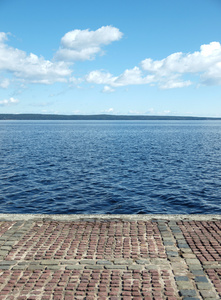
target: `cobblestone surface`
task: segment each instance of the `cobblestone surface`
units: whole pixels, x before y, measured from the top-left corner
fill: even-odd
[[[153,299],[160,300],[221,299],[221,221],[196,221],[162,220],[130,220],[120,219],[102,220],[98,219],[67,221],[57,221],[43,218],[38,220],[16,221],[0,221],[0,299],[37,299],[66,299],[101,299]]]
[[[193,221],[188,222],[186,221],[178,222],[180,228],[185,238],[193,253],[199,262],[201,267],[207,275],[209,279],[215,287],[216,291],[219,295],[220,300],[221,298],[221,221],[203,221],[205,222]],[[202,294],[204,298],[215,297],[212,292],[207,290],[208,285],[208,281],[206,277],[201,276],[197,278],[198,282],[198,287],[201,288]]]

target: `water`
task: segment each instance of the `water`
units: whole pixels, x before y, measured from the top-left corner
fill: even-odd
[[[87,214],[139,214],[162,213],[166,214],[183,213],[221,214],[221,121],[216,121],[0,121],[0,213],[10,213]]]

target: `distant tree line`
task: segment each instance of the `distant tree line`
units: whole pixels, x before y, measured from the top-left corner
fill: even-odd
[[[203,117],[198,117],[176,116],[157,116],[137,115],[110,115],[106,114],[92,115],[69,115],[47,114],[0,114],[0,120],[221,120],[221,118]]]

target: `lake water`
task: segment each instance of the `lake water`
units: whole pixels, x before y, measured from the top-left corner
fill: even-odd
[[[215,121],[0,121],[0,213],[7,213],[89,214],[148,214],[152,213],[175,214],[190,214],[194,213],[211,214],[221,214],[221,121]]]

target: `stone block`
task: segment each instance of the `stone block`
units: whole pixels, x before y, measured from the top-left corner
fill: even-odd
[[[143,268],[143,266],[141,265],[129,265],[128,268],[128,270],[142,270]]]
[[[135,261],[137,262],[135,263],[143,265],[148,264],[150,264],[150,260],[148,259],[139,259]]]
[[[124,269],[125,271],[126,267],[125,265],[105,265],[105,267],[104,265],[105,269]]]
[[[210,290],[211,288],[211,284],[207,283],[198,283],[196,284],[198,289],[201,290]]]
[[[30,265],[26,268],[29,270],[44,270],[45,268],[45,266],[39,265],[35,264],[37,265],[33,264],[35,265]]]
[[[208,280],[206,276],[196,276],[195,279],[196,282],[199,282],[208,283]]]
[[[153,264],[145,266],[145,269],[150,270],[158,270],[159,268],[159,266],[155,265],[151,265]]]
[[[166,254],[169,256],[174,257],[178,257],[179,256],[178,252],[172,251],[166,251]]]
[[[201,265],[200,261],[197,259],[191,258],[187,258],[185,259],[187,264],[190,265]]]
[[[82,270],[85,268],[81,265],[69,265],[64,268],[67,270]]]
[[[133,262],[133,260],[131,259],[126,260],[124,259],[115,259],[114,262],[114,264],[119,265],[123,265],[132,264]]]
[[[192,270],[191,273],[196,276],[199,275],[205,275],[204,271],[202,270]]]
[[[200,293],[203,298],[203,299],[208,298],[213,298],[211,297],[216,298],[216,293],[210,290],[200,290]]]
[[[60,270],[61,268],[61,266],[59,265],[47,265],[46,268],[48,270]]]
[[[187,290],[189,289],[187,289],[183,289],[185,290],[180,290],[180,292],[181,296],[185,297],[186,296],[191,296],[189,297],[194,296],[192,297],[196,296],[196,291],[192,289]]]
[[[39,263],[42,265],[58,265],[59,264],[59,260],[44,260]]]
[[[175,280],[178,281],[189,281],[189,278],[186,276],[175,276]]]
[[[179,289],[182,290],[189,290],[193,289],[193,286],[191,282],[182,281],[178,281],[176,282]]]
[[[103,269],[103,266],[101,265],[86,265],[85,267],[86,269],[99,270]]]
[[[188,266],[191,271],[194,270],[202,270],[202,269],[201,265],[197,264],[191,264]]]
[[[91,265],[95,265],[96,263],[96,261],[92,259],[84,259],[79,261],[80,264]]]
[[[98,260],[97,259],[96,264],[101,265],[112,265],[112,262],[108,260]]]

